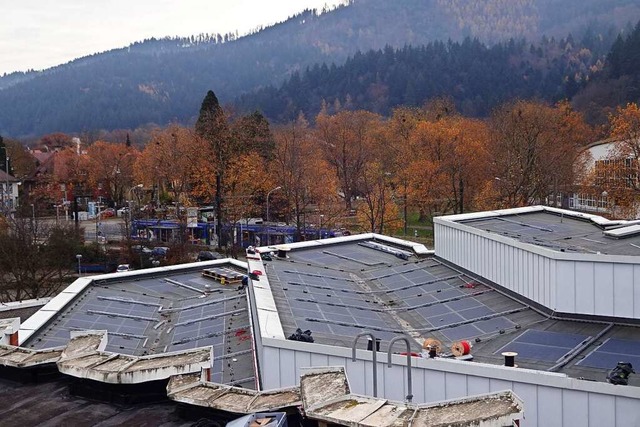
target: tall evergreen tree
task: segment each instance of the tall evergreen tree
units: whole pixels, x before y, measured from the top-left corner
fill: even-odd
[[[8,155],[7,148],[4,142],[4,138],[0,135],[0,169],[5,172],[9,174],[9,170],[7,170],[7,165],[8,163],[6,159]]]
[[[196,134],[205,140],[212,146],[215,157],[214,161],[216,169],[216,192],[215,199],[217,222],[218,249],[227,242],[222,233],[223,196],[224,174],[232,154],[229,143],[229,131],[225,114],[214,92],[209,89],[202,103],[198,119],[195,125]]]

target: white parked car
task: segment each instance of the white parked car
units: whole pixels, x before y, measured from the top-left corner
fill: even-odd
[[[132,269],[129,264],[122,264],[117,266],[116,272],[124,272],[131,271]]]

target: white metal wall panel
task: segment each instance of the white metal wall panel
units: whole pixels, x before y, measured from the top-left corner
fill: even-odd
[[[279,379],[280,387],[286,387],[294,385],[298,382],[299,377],[299,373],[296,372],[296,366],[295,364],[296,354],[300,352],[289,350],[281,349],[279,353],[279,357],[280,373]]]
[[[557,311],[571,313],[575,311],[575,281],[574,262],[562,261],[558,261],[556,268],[556,305],[553,307],[549,307]]]
[[[623,317],[633,317],[634,291],[633,287],[634,283],[633,276],[633,264],[614,264],[614,316]]]
[[[512,391],[524,402],[535,402],[539,401],[537,396],[539,387],[537,385],[514,382]],[[536,426],[538,422],[538,417],[537,404],[528,405],[525,403],[524,412],[524,417],[527,426]]]
[[[609,263],[595,263],[595,272],[594,276],[595,280],[595,285],[594,289],[595,293],[595,309],[596,313],[614,313],[613,284],[614,275],[613,272],[613,264]]]
[[[517,293],[548,308],[559,312],[630,318],[640,318],[640,264],[632,257],[619,257],[590,254],[561,253],[525,244],[494,234],[485,234],[481,231],[458,223],[436,223],[436,255]]]
[[[537,404],[537,411],[538,415],[537,420],[537,424],[532,424],[542,427],[561,427],[563,421],[562,390],[554,388],[544,388],[540,390],[539,389],[537,395],[538,399]],[[528,425],[528,420],[525,412],[525,423]],[[565,427],[573,426],[577,426],[580,424],[570,424]],[[525,411],[527,404],[525,402]]]
[[[469,395],[485,394],[490,392],[490,379],[486,378],[467,376],[468,392]]]
[[[623,387],[572,379],[556,374],[445,360],[414,359],[416,365],[412,370],[414,403],[424,403],[512,389],[525,403],[525,419],[522,425],[528,427],[537,426],[640,427],[640,392],[634,387]],[[289,386],[299,383],[299,378],[304,368],[315,366],[345,366],[353,393],[372,395],[372,380],[371,361],[358,358],[355,363],[351,361],[350,350],[317,345],[318,352],[314,351],[315,344],[306,345],[307,350],[296,350],[289,341],[274,347],[272,339],[265,349],[266,364],[262,369],[264,389],[270,389]],[[396,364],[405,359],[394,356],[394,365],[391,369],[386,366],[386,357],[379,353],[378,370],[378,396],[403,402],[407,394],[406,367]],[[328,348],[332,349],[330,355],[319,353]],[[359,358],[365,352],[359,351]]]
[[[615,425],[615,411],[616,404],[615,399],[611,399],[610,397],[592,393],[590,393],[588,397],[589,419],[589,426],[591,427]]]
[[[634,281],[633,285],[634,291],[634,318],[640,318],[640,265],[634,265]]]
[[[447,372],[445,376],[446,382],[446,399],[455,399],[462,398],[468,396],[467,380],[467,376],[449,372]]]
[[[260,373],[262,381],[262,385],[264,389],[271,389],[283,387],[280,380],[280,348],[269,347],[265,346],[263,350],[264,360],[260,368]]]
[[[426,390],[424,394],[426,398],[425,402],[438,401],[446,400],[447,390],[446,373],[441,371],[428,370],[424,370],[424,383]]]
[[[384,396],[390,400],[404,401],[407,394],[407,389],[405,367],[394,365],[390,368],[384,368]]]
[[[576,293],[575,297],[576,311],[578,313],[589,314],[595,312],[595,294],[594,271],[594,264],[589,262],[577,262],[575,265],[575,281]]]
[[[618,427],[628,427],[626,426],[640,427],[640,404],[638,401],[628,398],[620,397],[615,400],[615,411],[611,418],[611,420],[615,419],[615,426]]]
[[[562,393],[563,417],[563,426],[569,426],[573,425],[580,426],[589,426],[589,406],[588,393],[571,390],[563,390]]]

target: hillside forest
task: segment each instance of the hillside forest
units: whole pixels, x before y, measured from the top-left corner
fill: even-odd
[[[41,72],[14,73],[0,78],[0,134],[32,142],[46,134],[61,132],[76,134],[91,142],[99,139],[98,132],[127,129],[134,139],[134,129],[178,123],[189,126],[196,121],[201,96],[212,88],[225,105],[233,104],[241,115],[258,110],[272,122],[285,123],[296,118],[300,110],[312,121],[326,102],[332,109],[337,102],[343,109],[366,110],[387,116],[398,106],[419,106],[432,97],[450,96],[461,113],[485,119],[497,105],[515,98],[537,99],[552,103],[568,98],[591,123],[607,122],[600,109],[637,101],[618,77],[611,80],[602,72],[610,49],[620,34],[623,42],[634,32],[633,24],[640,19],[640,6],[632,0],[597,1],[505,0],[442,1],[438,0],[353,0],[335,10],[305,11],[277,25],[257,29],[250,34],[202,34],[184,38],[152,39],[87,57]]]

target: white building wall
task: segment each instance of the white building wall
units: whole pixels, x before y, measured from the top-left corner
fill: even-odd
[[[435,251],[436,255],[465,269],[557,312],[627,318],[640,318],[640,263],[637,257],[594,254],[561,253],[544,248],[522,243],[494,233],[488,233],[466,225],[437,217],[434,222],[434,230],[436,237]]]
[[[561,374],[445,359],[425,359],[413,358],[411,362],[417,366],[412,367],[413,403],[427,403],[510,389],[524,402],[525,421],[521,425],[529,427],[579,426],[584,427],[640,427],[640,388],[634,387],[615,386],[607,383],[576,380]],[[268,339],[264,339],[263,386],[265,390],[296,385],[306,367],[345,366],[352,393],[373,395],[371,352],[358,350],[356,362],[351,361],[351,350],[323,345]],[[393,355],[393,367],[387,367],[387,354],[378,353],[378,397],[399,401],[404,401],[407,393],[406,360],[404,356]]]

